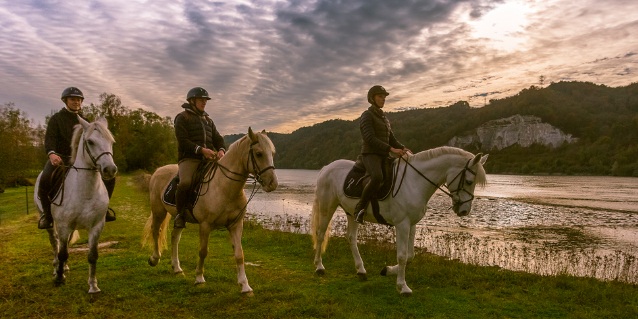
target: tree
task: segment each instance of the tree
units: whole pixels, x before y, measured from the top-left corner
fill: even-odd
[[[41,151],[42,147],[42,134],[41,130],[31,129],[31,122],[27,117],[26,113],[15,108],[13,103],[8,103],[0,108],[0,185],[6,185],[25,178],[31,168],[38,167],[43,156]]]

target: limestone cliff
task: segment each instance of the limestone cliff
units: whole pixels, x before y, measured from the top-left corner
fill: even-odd
[[[565,143],[572,143],[577,141],[577,139],[555,127],[547,123],[543,123],[540,118],[533,116],[514,115],[510,117],[486,122],[469,135],[455,137],[448,141],[448,146],[463,147],[471,146],[482,151],[499,150],[512,145],[517,144],[523,147],[527,147],[533,144],[540,144],[555,148]]]

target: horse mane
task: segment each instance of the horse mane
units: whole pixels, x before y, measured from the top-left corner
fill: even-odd
[[[413,155],[414,158],[418,160],[425,161],[444,155],[459,155],[468,159],[468,160],[474,157],[475,155],[469,152],[462,149],[453,147],[446,146],[442,146],[433,149],[425,150]],[[478,168],[476,172],[476,178],[475,183],[481,186],[485,186],[487,182],[486,173],[482,165],[478,165]]]
[[[275,147],[271,140],[267,138],[266,134],[265,134],[257,132],[253,134],[258,137],[259,143],[263,146],[264,146],[270,150],[272,150],[273,156],[275,153]],[[247,134],[242,137],[231,144],[228,149],[228,153],[232,149],[236,148],[240,144],[249,138],[248,134]]]
[[[89,128],[86,138],[89,138],[94,131],[97,130],[111,142],[113,143],[115,142],[114,138],[112,134],[108,129],[106,121],[97,121],[89,123],[88,130]],[[80,124],[75,124],[74,129],[71,145],[72,149],[71,158],[71,165],[73,165],[75,161],[81,137],[84,132],[83,126]]]

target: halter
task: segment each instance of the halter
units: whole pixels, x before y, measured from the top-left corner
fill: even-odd
[[[466,173],[469,172],[476,176],[475,172],[469,168],[469,164],[472,159],[468,159],[463,170],[462,170],[446,185],[447,191],[442,188],[427,177],[416,168],[406,159],[401,156],[398,161],[404,160],[406,164],[412,168],[418,174],[430,183],[447,195],[453,200],[454,205],[459,206],[463,204],[471,201],[474,199],[474,195],[468,191],[464,189],[464,185],[466,181]],[[470,199],[466,200],[462,202],[454,202],[454,194],[460,199],[459,193],[463,191],[470,195]],[[459,182],[455,190],[450,190],[449,186],[450,187],[457,178],[459,178]],[[395,192],[393,192],[393,198],[397,194],[403,181],[403,177],[400,183]],[[395,181],[398,174],[399,165],[397,164],[395,176]],[[404,177],[405,175],[407,167],[403,172]]]
[[[96,157],[95,157],[92,155],[88,146],[88,143],[86,139],[84,139],[83,147],[85,152],[88,154],[94,166],[92,169],[95,170],[97,170],[97,162],[101,157],[105,155],[109,155],[113,156],[114,155],[110,152],[103,152]],[[78,168],[73,166],[74,168],[81,169],[89,169],[87,168]]]

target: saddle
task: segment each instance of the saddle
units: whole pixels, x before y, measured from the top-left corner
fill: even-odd
[[[360,155],[359,155],[353,167],[347,175],[343,186],[343,190],[346,197],[360,199],[365,185],[370,178],[369,174],[367,174]],[[378,223],[392,226],[383,217],[380,213],[378,201],[386,199],[393,189],[394,177],[393,167],[395,160],[394,158],[388,158],[384,163],[383,172],[384,178],[383,183],[376,195],[376,199],[371,200],[370,204],[372,208],[373,214]]]
[[[69,167],[63,166],[57,166],[54,170],[50,178],[51,179],[50,184],[50,189],[47,195],[51,203],[62,193],[62,186],[67,176],[69,171]]]
[[[192,213],[192,209],[196,204],[199,198],[202,194],[201,192],[203,185],[204,177],[208,175],[210,171],[217,167],[214,163],[208,162],[202,162],[195,172],[191,186],[187,193],[186,206],[190,212],[184,216],[185,221],[189,223],[199,223]],[[176,196],[177,186],[179,183],[179,176],[177,173],[172,180],[168,183],[163,192],[162,201],[167,205],[175,207],[176,205]]]
[[[361,198],[363,189],[370,177],[366,172],[365,167],[361,159],[361,155],[359,155],[353,167],[347,175],[343,186],[343,190],[345,195],[350,198]],[[384,180],[382,185],[375,197],[379,200],[384,200],[390,193],[392,188],[394,177],[393,166],[396,158],[388,158],[385,162],[383,169],[384,171]]]

